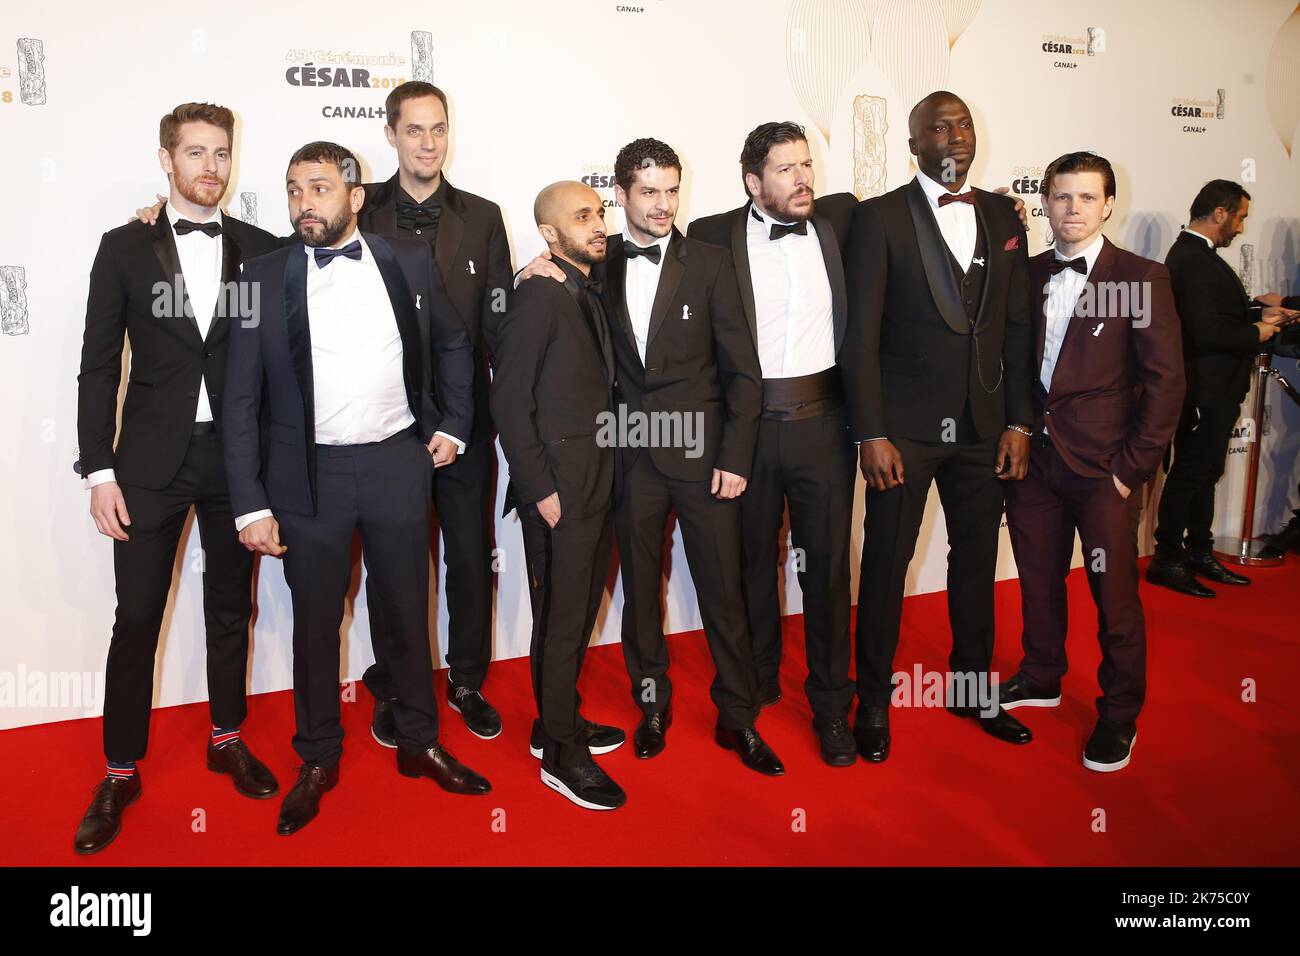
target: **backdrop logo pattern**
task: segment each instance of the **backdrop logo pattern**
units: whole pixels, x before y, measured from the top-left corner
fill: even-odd
[[[1224,120],[1226,113],[1226,90],[1220,87],[1213,98],[1202,99],[1177,96],[1171,100],[1170,115],[1185,121],[1181,131],[1190,133],[1205,133],[1208,127],[1199,124]]]
[[[22,103],[29,105],[46,105],[46,77],[44,63],[44,47],[42,39],[20,38],[17,42],[20,98]]]
[[[433,37],[431,31],[419,30],[412,30],[411,35],[411,55],[412,79],[419,81],[433,83]]]
[[[865,94],[855,96],[853,103],[853,153],[854,193],[859,200],[881,195],[886,191],[887,157],[885,135],[888,131],[887,112],[888,106],[886,98]]]
[[[254,192],[242,192],[239,194],[241,213],[239,218],[244,222],[250,225],[258,226],[258,205],[257,194]]]
[[[0,265],[0,332],[9,336],[26,335],[29,331],[29,321],[25,271],[24,267],[16,265]]]

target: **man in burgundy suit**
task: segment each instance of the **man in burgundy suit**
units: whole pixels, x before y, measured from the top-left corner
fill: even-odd
[[[1115,202],[1115,175],[1107,159],[1081,151],[1057,158],[1045,172],[1042,202],[1055,236],[1055,246],[1030,260],[1030,290],[1036,321],[1037,364],[1035,368],[1033,446],[1026,478],[1007,485],[1007,518],[1021,583],[1024,656],[1017,674],[999,687],[999,701],[1006,710],[1027,706],[1052,707],[1060,703],[1060,681],[1066,671],[1067,586],[1076,529],[1082,541],[1088,583],[1098,609],[1098,638],[1101,645],[1099,720],[1084,749],[1083,766],[1103,773],[1128,766],[1145,689],[1146,628],[1138,592],[1137,533],[1143,485],[1152,477],[1176,428],[1185,390],[1180,327],[1165,266],[1118,248],[1100,234]]]

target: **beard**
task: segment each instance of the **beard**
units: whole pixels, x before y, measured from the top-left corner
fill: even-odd
[[[557,244],[561,253],[567,258],[572,261],[590,266],[605,261],[606,251],[602,250],[598,252],[591,250],[586,243],[580,245],[571,241],[567,235],[561,232],[557,235]]]
[[[772,218],[784,223],[795,223],[805,221],[812,217],[815,205],[811,204],[805,209],[798,209],[792,208],[793,200],[804,197],[813,198],[813,190],[806,188],[802,188],[779,200],[764,191],[759,194],[758,198],[763,208]]]
[[[301,214],[294,222],[295,231],[306,246],[311,247],[321,247],[332,246],[338,242],[346,235],[352,224],[351,211],[346,206],[335,218],[321,222],[321,232],[314,236],[307,234],[302,227],[301,223],[305,217]]]
[[[219,174],[214,175],[221,183],[216,186],[200,183],[197,178],[187,178],[174,168],[173,173],[173,183],[177,191],[182,197],[198,206],[208,208],[216,206],[224,195],[229,182],[221,178]]]

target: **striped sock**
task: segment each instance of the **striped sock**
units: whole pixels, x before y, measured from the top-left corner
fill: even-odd
[[[232,728],[220,728],[213,726],[211,736],[211,744],[214,750],[219,750],[232,743],[240,739],[240,732],[238,727]]]
[[[129,779],[135,775],[136,771],[136,766],[135,761],[121,762],[107,761],[107,777],[114,779]]]

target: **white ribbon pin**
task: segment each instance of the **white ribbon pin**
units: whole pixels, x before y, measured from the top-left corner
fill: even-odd
[[[1092,333],[1093,337],[1097,337],[1100,333],[1104,326],[1104,322],[1100,322],[1093,330]]]
[[[691,319],[690,313],[688,305],[684,305],[683,308],[681,317],[683,321]]]
[[[416,310],[420,309],[421,295],[417,293],[415,304]]]
[[[468,260],[468,270],[469,274],[474,275],[476,274],[475,267],[473,260]]]

